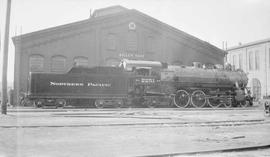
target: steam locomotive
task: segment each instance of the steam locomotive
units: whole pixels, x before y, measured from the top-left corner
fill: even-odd
[[[198,63],[194,63],[194,66],[183,66],[169,65],[165,63],[154,61],[133,60],[123,59],[118,67],[92,67],[92,68],[77,66],[72,67],[67,73],[58,74],[54,73],[30,73],[27,97],[38,107],[47,106],[53,106],[57,107],[74,106],[81,104],[85,106],[101,108],[108,107],[128,107],[132,106],[153,107],[161,106],[166,107],[177,107],[181,108],[192,107],[200,108],[206,106],[215,108],[220,107],[235,107],[240,106],[245,107],[252,104],[252,98],[246,87],[248,80],[246,75],[243,71],[225,70],[222,68],[206,67],[202,66]]]

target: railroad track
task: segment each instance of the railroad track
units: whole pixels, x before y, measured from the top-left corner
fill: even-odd
[[[94,124],[86,124],[56,125],[10,125],[0,126],[0,128],[44,128],[49,127],[47,128],[74,127],[122,127],[139,127],[143,126],[156,127],[229,127],[238,126],[253,125],[270,124],[270,121],[266,121],[263,119],[254,119],[252,120],[245,120],[225,121],[215,121],[195,122],[159,122],[143,123],[139,122],[133,123],[124,123]]]
[[[9,107],[8,112],[59,112],[78,111],[115,111],[119,111],[131,109],[134,110],[138,109],[143,110],[154,110],[152,111],[159,110],[184,111],[213,111],[232,110],[260,110],[260,108],[256,107],[249,107],[243,108],[239,107],[231,108],[209,108],[205,107],[207,108],[105,108],[101,109],[93,108],[43,108],[45,109],[39,108],[28,108],[24,109],[22,108],[16,109],[18,108],[10,108]]]
[[[178,153],[174,153],[168,154],[170,153],[164,154],[157,154],[142,156],[136,156],[139,157],[170,157],[187,156],[192,156],[197,155],[195,156],[206,154],[204,155],[209,155],[217,153],[221,153],[236,152],[251,151],[265,149],[270,149],[270,144],[265,144],[267,145],[259,145],[244,147],[231,148],[223,149],[210,150],[200,151],[184,152]]]
[[[149,109],[111,109],[103,109],[101,110],[78,110],[71,110],[65,111],[61,110],[58,113],[53,111],[45,115],[46,117],[50,117],[54,119],[61,118],[83,118],[84,120],[88,118],[109,119],[115,119],[114,123],[96,124],[91,123],[87,122],[76,124],[63,124],[59,123],[52,125],[48,124],[44,124],[40,126],[35,124],[31,125],[18,124],[12,125],[0,126],[2,128],[10,128],[14,127],[19,128],[24,128],[47,127],[95,127],[118,126],[143,126],[174,127],[207,127],[230,126],[256,125],[263,124],[269,124],[270,122],[262,117],[252,118],[248,119],[244,117],[253,114],[258,114],[259,110],[251,110],[244,113],[237,111],[233,112],[229,111],[217,113],[214,114],[224,115],[230,117],[241,116],[245,119],[237,119],[235,118],[226,120],[225,118],[218,120],[213,120],[212,121],[213,117],[207,117],[209,113],[207,112],[197,112],[198,110],[190,110],[186,111],[169,109],[163,109],[161,110],[157,109],[153,110]],[[202,117],[206,116],[205,120],[196,118],[200,113]],[[117,122],[117,119],[127,119],[124,123],[122,122]],[[130,122],[128,119],[138,119],[138,122]],[[141,121],[145,119],[146,120],[156,120],[152,122]],[[196,113],[191,114],[192,111]],[[191,115],[198,115],[194,117]],[[20,118],[24,118],[24,115],[23,116]],[[27,114],[25,116],[27,119]],[[211,110],[210,116],[212,112]]]
[[[33,125],[25,123],[25,125],[19,125],[21,124],[5,126],[0,126],[0,128],[23,128],[31,130],[33,128],[39,128],[43,129],[50,128],[64,128],[79,128],[76,130],[80,130],[84,127],[87,128],[104,127],[105,131],[113,127],[116,127],[125,129],[125,127],[132,129],[138,127],[139,129],[143,128],[145,129],[154,128],[179,127],[186,127],[188,131],[188,129],[193,126],[195,130],[200,127],[211,127],[215,128],[212,130],[227,128],[232,129],[236,126],[250,126],[250,128],[255,128],[263,126],[269,127],[270,121],[261,117],[255,117],[251,115],[250,119],[246,118],[241,120],[239,119],[226,119],[224,120],[220,119],[216,119],[212,121],[211,119],[206,119],[202,121],[195,121],[199,119],[193,119],[192,115],[200,116],[196,114],[202,112],[196,112],[191,114],[188,110],[188,112],[153,112],[149,109],[136,110],[132,110],[120,109],[125,112],[119,112],[119,110],[111,110],[101,109],[102,112],[89,110],[86,112],[61,112],[57,113],[53,112],[40,117],[52,117],[53,120],[65,119],[80,118],[77,120],[84,120],[84,122],[79,124],[61,123],[55,123],[51,125],[50,123],[38,125],[33,124]],[[244,147],[241,147],[236,144],[237,148],[225,148],[220,149],[216,147],[218,149],[212,150],[209,146],[209,150],[197,151],[189,152],[187,151],[185,152],[161,154],[152,154],[140,157],[166,157],[189,156],[194,156],[202,154],[209,155],[216,153],[251,151],[261,149],[270,149],[270,144],[262,145],[255,145],[259,143],[253,143],[255,146],[249,145],[250,146],[240,145]],[[130,120],[124,121],[111,120],[115,123],[111,123],[111,121],[104,123],[95,123],[91,122],[91,118],[111,119],[116,118],[120,118],[127,119],[125,118],[140,119],[155,119],[155,121],[135,120],[136,122],[128,121]],[[224,115],[241,116],[249,116],[253,112],[247,111],[243,113],[237,111],[235,112],[228,111]],[[247,134],[239,134],[239,133],[228,139],[237,139],[241,140],[247,138]],[[176,113],[176,115],[181,115],[178,117],[173,117],[172,113]],[[202,116],[204,115],[208,115],[208,112],[204,112]],[[255,111],[255,114],[259,113],[261,111]],[[184,130],[184,128],[180,128],[177,130]],[[152,112],[143,112],[146,110]],[[174,110],[168,109],[168,111],[172,111]],[[208,128],[204,129],[208,131]],[[167,115],[162,115],[165,113]],[[219,113],[216,114],[220,115]]]

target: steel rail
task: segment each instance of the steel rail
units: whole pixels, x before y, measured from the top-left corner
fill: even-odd
[[[213,150],[197,151],[187,152],[166,154],[157,154],[141,156],[136,156],[139,157],[170,157],[183,156],[187,156],[196,155],[196,156],[200,155],[207,154],[222,153],[235,152],[248,151],[252,151],[262,149],[268,149],[270,148],[270,144],[265,144],[267,145],[260,145],[244,147],[221,149]]]
[[[101,109],[93,108],[57,108],[59,109],[52,108],[38,109],[34,108],[26,109],[15,109],[17,108],[12,109],[8,109],[8,112],[47,112],[59,112],[78,111],[98,111],[102,112],[107,111],[125,111],[130,109],[137,110],[135,109],[140,109],[148,111],[152,110],[153,111],[163,109],[161,110],[176,111],[214,111],[233,110],[237,111],[242,110],[260,110],[260,108],[254,107],[249,107],[243,108],[239,107],[231,108],[207,108],[209,107],[201,108],[157,108],[128,108],[122,107],[124,108],[105,108]]]
[[[75,127],[106,127],[129,126],[148,126],[171,127],[218,127],[222,126],[229,127],[237,126],[266,124],[270,124],[270,121],[265,121],[261,119],[257,119],[259,120],[250,120],[234,121],[206,122],[171,122],[151,123],[124,123],[104,124],[83,124],[55,125],[4,125],[0,126],[0,128],[48,128],[54,128]]]

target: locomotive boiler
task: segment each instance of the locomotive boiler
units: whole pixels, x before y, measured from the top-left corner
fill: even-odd
[[[156,106],[158,101],[165,100],[170,96],[172,101],[164,101],[163,103],[159,103],[167,106],[173,104],[177,107],[186,107],[191,106],[200,108],[205,106],[209,106],[214,108],[222,106],[225,107],[240,106],[245,107],[252,104],[252,98],[249,93],[247,87],[248,80],[247,76],[244,72],[239,70],[225,69],[220,65],[209,67],[202,66],[200,63],[194,63],[194,66],[182,66],[168,65],[165,63],[150,61],[140,61],[124,60],[123,63],[125,69],[131,69],[130,66],[134,69],[140,67],[146,71],[147,71],[147,75],[151,75],[158,78],[155,86],[145,88],[144,96],[144,102],[149,106]],[[151,95],[151,97],[147,97],[147,95]]]
[[[232,105],[237,106],[245,106],[252,103],[250,97],[247,93],[247,88],[246,88],[248,81],[247,75],[241,71],[229,70],[225,70],[222,68],[207,68],[203,67],[198,64],[193,64],[195,65],[191,67],[185,66],[168,66],[168,68],[161,71],[161,81],[165,86],[163,85],[164,92],[170,93],[174,93],[173,103],[178,107],[186,107],[190,105],[197,107],[203,107],[207,105],[211,107],[218,107],[220,106],[231,107]]]

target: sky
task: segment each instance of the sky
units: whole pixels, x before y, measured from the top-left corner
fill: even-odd
[[[10,38],[14,36],[74,22],[89,18],[90,11],[115,5],[120,5],[129,9],[135,9],[172,26],[220,48],[222,48],[222,42],[226,41],[228,47],[236,46],[240,43],[247,43],[268,38],[270,38],[270,0],[12,0],[10,31]],[[3,43],[6,8],[6,0],[0,0],[0,25],[1,45],[0,66],[1,64],[0,75],[2,77],[2,65]],[[14,75],[14,46],[11,40],[9,42],[8,81],[12,83]]]

